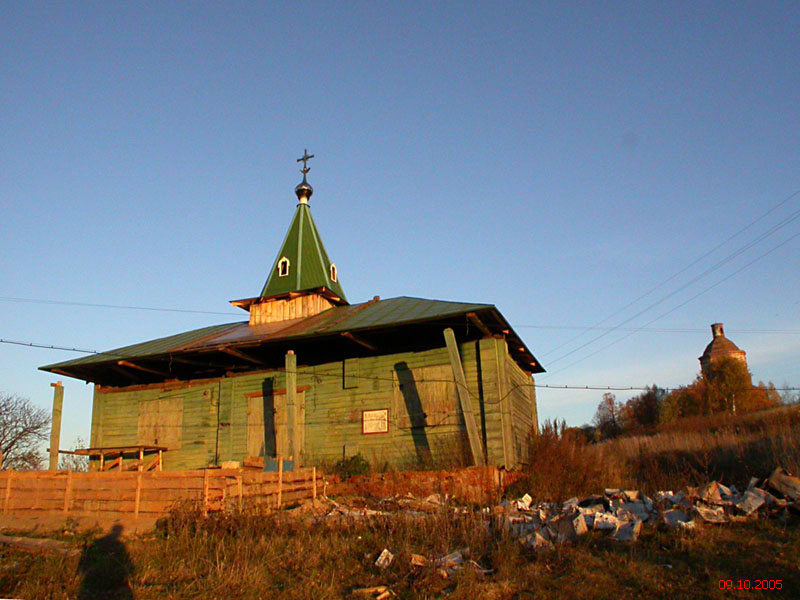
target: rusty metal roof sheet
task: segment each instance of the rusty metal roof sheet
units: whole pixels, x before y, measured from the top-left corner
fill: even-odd
[[[395,330],[399,327],[422,323],[431,324],[445,324],[445,320],[473,313],[485,314],[498,334],[510,336],[514,343],[509,344],[512,355],[525,358],[519,365],[531,372],[543,371],[533,357],[496,308],[490,304],[477,304],[432,300],[409,297],[400,297],[384,300],[375,299],[361,304],[334,307],[311,317],[251,326],[246,321],[212,326],[116,349],[93,355],[40,367],[42,370],[55,372],[86,379],[89,369],[115,365],[121,359],[147,359],[168,356],[188,355],[220,348],[250,347],[320,337],[339,336],[345,332],[349,333],[386,330]]]

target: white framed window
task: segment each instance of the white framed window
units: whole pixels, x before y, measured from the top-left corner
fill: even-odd
[[[330,277],[331,281],[336,282],[337,282],[337,269],[335,264],[331,264],[330,267]]]
[[[288,258],[282,257],[278,262],[277,271],[278,269],[278,276],[281,277],[288,276],[289,272],[290,262]]]

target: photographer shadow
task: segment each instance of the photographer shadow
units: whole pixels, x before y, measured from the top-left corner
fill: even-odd
[[[134,596],[129,583],[129,578],[133,575],[134,567],[125,545],[120,539],[123,528],[120,524],[115,524],[107,535],[95,540],[83,550],[79,561],[78,570],[84,577],[77,598],[79,600],[133,600]]]

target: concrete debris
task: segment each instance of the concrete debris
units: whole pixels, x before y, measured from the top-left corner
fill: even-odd
[[[639,520],[635,520],[622,523],[621,522],[612,536],[616,541],[633,542],[637,539],[643,526],[643,521]]]
[[[747,515],[750,515],[766,503],[766,499],[751,489],[748,489],[735,503],[736,507]]]
[[[374,564],[380,568],[384,569],[388,568],[391,564],[395,556],[387,549],[385,547],[376,560]]]
[[[557,545],[572,542],[591,532],[607,532],[613,540],[635,542],[645,526],[659,526],[682,531],[691,531],[700,527],[699,523],[724,524],[768,516],[785,515],[788,509],[800,511],[800,479],[779,468],[774,471],[767,480],[752,478],[744,490],[715,481],[699,487],[688,487],[680,491],[660,490],[651,498],[640,490],[605,489],[603,494],[569,499],[562,503],[536,502],[529,494],[475,511],[463,506],[456,506],[447,495],[432,494],[422,499],[409,495],[385,498],[376,504],[383,510],[368,508],[364,498],[351,503],[357,506],[340,505],[326,497],[314,504],[314,518],[347,518],[353,521],[390,518],[426,519],[445,510],[455,515],[477,515],[486,526],[487,533],[501,530],[536,552],[553,549]],[[443,577],[451,577],[467,565],[479,572],[487,571],[469,559],[467,548],[434,558],[411,554],[411,565],[417,567],[431,567]],[[374,563],[385,570],[395,557],[385,548]]]
[[[791,475],[780,467],[771,474],[768,480],[769,487],[783,495],[788,500],[795,502],[800,502],[800,478]]]
[[[527,493],[520,498],[520,499],[516,501],[517,507],[520,510],[525,510],[529,509],[534,499]]]
[[[660,523],[669,528],[687,531],[696,529],[698,519],[708,523],[719,524],[747,520],[767,511],[772,515],[790,506],[800,509],[800,479],[792,476],[779,469],[775,471],[768,481],[770,487],[779,497],[758,486],[760,480],[753,478],[744,491],[714,481],[704,486],[675,492],[671,490],[657,492],[652,499],[639,490],[605,489],[602,496],[594,495],[582,499],[573,497],[559,505],[548,503],[534,504],[529,495],[506,505],[494,514],[502,516],[507,532],[535,551],[552,549],[556,545],[571,542],[591,531],[608,531],[614,540],[635,542],[646,523]]]
[[[598,513],[594,515],[593,529],[597,531],[604,530],[616,530],[620,522],[616,515],[610,513]]]
[[[674,508],[664,512],[663,517],[664,523],[669,527],[677,527],[681,524],[689,521],[687,514],[683,510],[679,508]]]
[[[718,524],[727,523],[729,519],[725,512],[724,508],[721,506],[704,506],[701,504],[696,504],[694,509],[704,521]]]

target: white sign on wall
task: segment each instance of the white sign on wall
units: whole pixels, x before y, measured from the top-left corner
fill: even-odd
[[[368,410],[362,411],[362,433],[365,434],[388,433],[389,429],[389,409],[379,409],[377,410]]]

